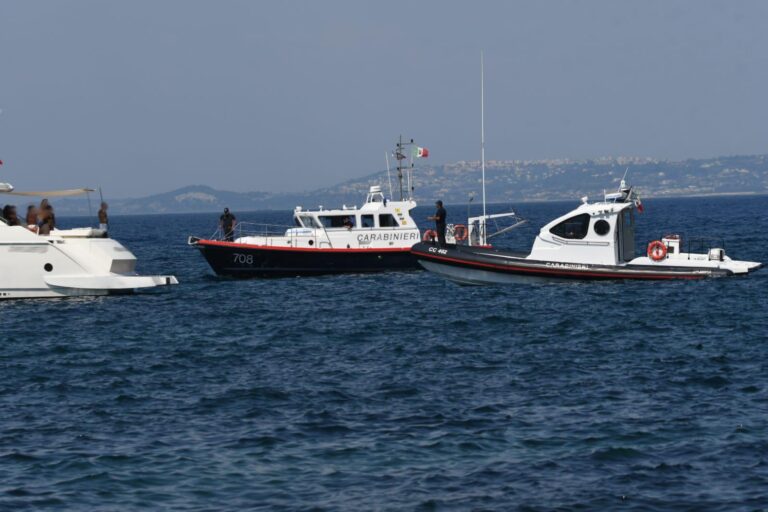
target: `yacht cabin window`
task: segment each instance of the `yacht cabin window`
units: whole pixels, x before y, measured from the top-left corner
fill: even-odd
[[[375,227],[374,224],[374,215],[361,215],[361,227],[366,228],[371,228]]]
[[[320,221],[325,228],[345,228],[354,227],[356,218],[354,214],[346,214],[342,215],[332,215],[320,216],[318,217]]]
[[[567,219],[559,223],[550,229],[551,233],[559,237],[567,239],[582,239],[587,235],[591,217],[590,215],[585,213]]]
[[[399,223],[392,214],[379,214],[379,227],[399,227]]]

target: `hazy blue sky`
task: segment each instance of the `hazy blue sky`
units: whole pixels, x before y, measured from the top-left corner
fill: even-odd
[[[221,189],[291,191],[312,189],[384,169],[384,153],[400,132],[429,148],[431,164],[479,158],[479,51],[485,50],[487,157],[491,159],[587,158],[612,154],[678,158],[768,152],[768,1],[528,1],[522,2],[366,1],[54,1],[0,0],[0,160],[0,181],[12,181],[19,189],[102,185],[111,197],[136,196],[189,184],[207,184]]]

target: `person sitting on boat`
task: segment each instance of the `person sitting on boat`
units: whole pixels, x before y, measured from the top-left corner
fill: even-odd
[[[32,226],[36,226],[38,218],[38,213],[37,209],[34,204],[30,204],[27,208],[26,219],[26,223],[28,227]]]
[[[7,204],[3,210],[3,217],[6,223],[10,226],[21,226],[18,215],[16,215],[16,207],[11,204]]]
[[[236,224],[236,217],[230,213],[229,208],[225,208],[223,213],[220,217],[220,228],[222,232],[223,236],[225,240],[230,242],[234,241],[234,231]]]
[[[3,208],[2,215],[6,221],[7,225],[12,226],[16,226],[21,225],[21,223],[17,216],[16,205],[7,205]]]
[[[439,246],[444,246],[446,243],[445,232],[446,234],[446,221],[447,215],[446,211],[443,206],[443,202],[441,200],[437,200],[435,204],[436,206],[436,211],[435,215],[428,217],[428,220],[435,220],[435,229],[437,233],[438,240]]]
[[[41,202],[38,213],[38,227],[40,224],[40,220],[44,215],[46,221],[49,225],[51,230],[55,229],[56,224],[54,211],[52,206],[47,198],[44,198]]]
[[[349,230],[351,230],[354,226],[349,217],[345,217],[343,221],[343,226]]]
[[[49,205],[46,205],[46,207],[41,209],[39,213],[39,219],[37,225],[38,230],[37,231],[39,235],[49,235],[54,228],[55,224],[55,220],[53,212],[53,208]]]
[[[99,229],[105,232],[108,230],[108,213],[107,215],[108,204],[102,201],[100,210],[98,211]]]

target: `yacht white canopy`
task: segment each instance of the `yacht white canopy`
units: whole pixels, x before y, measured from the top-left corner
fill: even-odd
[[[4,193],[9,195],[20,196],[47,197],[63,197],[81,195],[96,191],[95,189],[83,188],[63,190],[47,191],[28,191],[24,192],[4,190],[0,187],[0,193]]]

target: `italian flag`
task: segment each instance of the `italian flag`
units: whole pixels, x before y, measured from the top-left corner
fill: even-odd
[[[414,157],[417,158],[425,158],[429,156],[429,150],[426,148],[418,147],[414,147]]]

